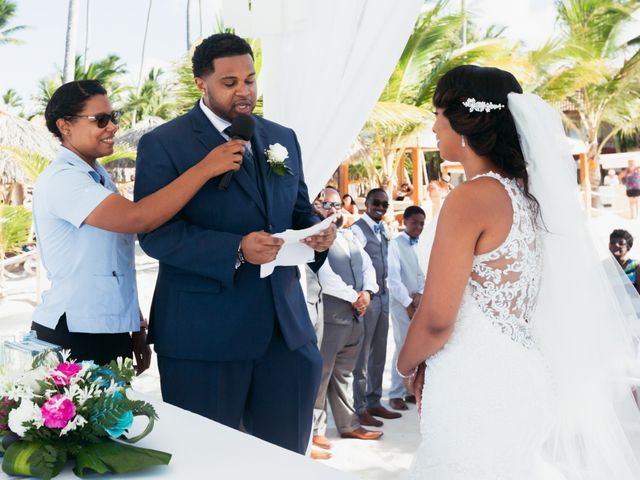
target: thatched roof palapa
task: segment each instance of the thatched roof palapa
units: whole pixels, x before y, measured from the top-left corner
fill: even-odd
[[[12,147],[35,152],[49,159],[53,159],[59,147],[59,142],[43,127],[16,116],[0,111],[0,147]],[[25,178],[24,172],[19,162],[10,152],[4,151],[0,151],[0,183],[24,182]]]
[[[129,147],[136,149],[141,137],[165,122],[166,121],[158,117],[149,116],[145,118],[132,127],[120,133],[116,138],[116,146]]]

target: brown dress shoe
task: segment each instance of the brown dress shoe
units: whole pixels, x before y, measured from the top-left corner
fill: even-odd
[[[329,440],[326,436],[322,435],[314,435],[312,439],[312,444],[318,447],[325,449],[331,449],[331,444]]]
[[[383,422],[375,418],[367,411],[360,415],[358,415],[360,424],[366,426],[379,427],[383,426]]]
[[[401,398],[390,398],[389,403],[390,407],[395,410],[408,410],[408,407],[405,401]]]
[[[407,403],[416,404],[416,399],[415,395],[407,395],[406,397],[405,395],[404,401]]]
[[[367,412],[374,416],[379,417],[386,419],[396,419],[402,417],[402,414],[397,412],[393,412],[389,410],[382,406],[377,407],[369,408],[368,407]]]
[[[310,458],[314,460],[327,460],[331,458],[332,454],[329,452],[322,450],[312,449],[310,453]]]
[[[341,433],[341,437],[344,438],[356,439],[365,440],[378,440],[383,434],[383,432],[377,431],[371,431],[361,427],[357,427],[354,431]]]

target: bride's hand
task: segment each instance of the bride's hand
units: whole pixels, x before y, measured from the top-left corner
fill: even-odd
[[[417,409],[419,414],[421,414],[422,392],[425,379],[425,364],[424,362],[419,365],[415,375],[413,378],[412,390],[416,398]]]

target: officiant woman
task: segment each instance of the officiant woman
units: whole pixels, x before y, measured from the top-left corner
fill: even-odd
[[[33,217],[41,259],[51,284],[34,312],[32,328],[41,339],[71,350],[71,358],[105,364],[118,357],[134,357],[138,373],[149,367],[151,352],[146,342],[145,322],[138,305],[134,257],[134,233],[152,231],[174,216],[208,180],[230,170],[237,171],[241,165],[245,141],[233,140],[213,150],[201,161],[159,191],[137,202],[132,202],[117,193],[117,189],[98,159],[112,154],[121,113],[113,109],[103,86],[96,80],[84,80],[67,83],[54,92],[46,108],[45,115],[47,127],[62,143],[57,156],[38,178],[33,195]]]

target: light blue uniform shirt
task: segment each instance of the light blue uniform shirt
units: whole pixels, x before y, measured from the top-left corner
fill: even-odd
[[[52,287],[42,294],[42,303],[37,306],[33,315],[33,321],[54,330],[61,315],[66,313],[68,327],[70,332],[101,333],[119,333],[139,330],[139,310],[135,274],[134,251],[134,235],[111,232],[83,223],[87,216],[107,197],[118,191],[106,171],[97,161],[95,171],[83,160],[65,147],[61,147],[56,158],[38,178],[33,195],[33,217],[41,259]],[[104,187],[100,182],[103,178]]]

